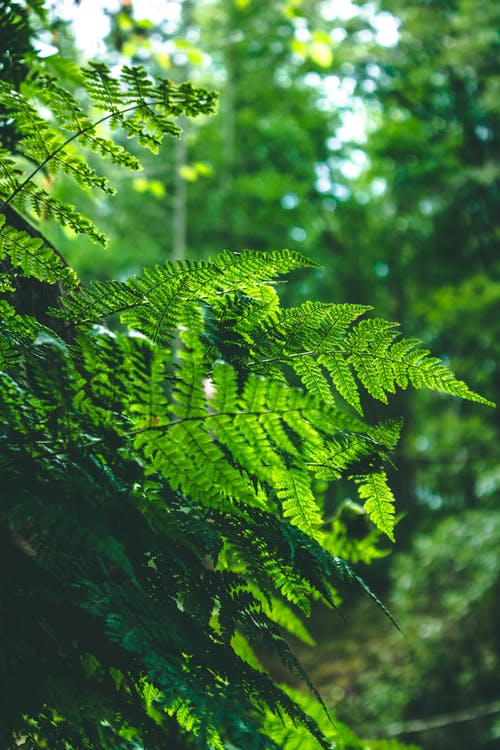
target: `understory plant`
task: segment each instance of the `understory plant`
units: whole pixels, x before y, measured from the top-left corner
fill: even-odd
[[[394,419],[375,424],[364,418],[364,404],[371,398],[384,402],[397,388],[422,387],[485,403],[416,341],[402,338],[394,324],[372,317],[364,305],[309,302],[291,309],[280,305],[277,282],[285,275],[316,264],[292,250],[221,252],[207,260],[167,262],[126,280],[83,284],[35,225],[48,218],[103,243],[104,236],[87,217],[51,194],[52,181],[62,172],[88,191],[113,191],[88,158],[89,150],[129,170],[140,168],[126,138],[155,151],[165,135],[180,135],[176,119],[214,111],[216,95],[194,86],[150,79],[142,68],[124,68],[115,76],[100,62],[81,68],[38,59],[31,49],[28,16],[17,3],[0,4],[0,23],[9,31],[10,52],[2,57],[0,216],[1,301],[0,360],[1,574],[0,743],[2,747],[87,748],[363,748],[369,746],[332,720],[287,643],[286,632],[310,640],[304,621],[314,599],[335,607],[344,583],[360,586],[382,606],[340,552],[348,540],[325,512],[326,485],[350,480],[377,532],[394,540],[394,499],[386,475],[402,424]],[[269,654],[302,677],[314,696],[309,699],[276,684],[263,666]],[[370,748],[396,747],[396,743],[372,741]]]

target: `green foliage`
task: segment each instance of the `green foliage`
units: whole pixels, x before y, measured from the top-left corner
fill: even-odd
[[[321,706],[311,698],[305,696],[298,691],[287,691],[294,697],[309,714],[315,718],[331,741],[333,747],[339,750],[402,750],[403,746],[395,740],[379,740],[375,739],[365,740],[359,738],[344,724],[335,722],[335,726],[328,724],[325,715],[321,711]],[[311,746],[305,733],[285,720],[280,722],[278,717],[269,715],[266,720],[266,727],[278,742],[281,750],[300,750],[304,747],[309,747],[313,750],[320,746]],[[405,745],[406,750],[418,750],[414,745]]]
[[[359,678],[359,684],[350,686],[354,697],[350,709],[368,733],[386,733],[410,738],[422,747],[440,747],[450,749],[460,747],[494,748],[498,743],[499,732],[498,717],[499,623],[498,588],[500,565],[500,515],[497,508],[467,510],[462,514],[442,519],[428,533],[416,535],[409,551],[393,555],[391,605],[400,615],[400,623],[407,637],[404,642],[388,631],[377,633],[377,646]]]
[[[35,595],[46,623],[34,628],[37,639],[55,638],[59,652],[41,650],[30,667],[35,675],[28,698],[36,707],[50,688],[54,712],[33,724],[36,735],[55,741],[61,729],[55,715],[63,714],[69,731],[75,719],[64,695],[68,670],[81,649],[99,661],[99,669],[86,678],[89,701],[104,708],[99,720],[109,722],[106,732],[121,731],[115,708],[119,697],[135,693],[144,677],[157,687],[154,721],[165,730],[165,715],[173,714],[203,748],[220,735],[243,747],[259,728],[252,716],[259,707],[285,713],[309,728],[322,747],[329,747],[312,721],[260,672],[242,663],[230,644],[240,632],[251,646],[275,651],[288,667],[299,669],[274,620],[272,602],[279,595],[306,611],[313,591],[333,605],[332,581],[356,578],[347,565],[319,545],[321,520],[304,460],[331,433],[341,432],[371,442],[371,451],[378,456],[375,431],[300,390],[250,374],[238,387],[236,371],[227,363],[209,361],[196,334],[183,330],[176,350],[170,354],[147,338],[98,330],[68,346],[32,321],[13,314],[6,318],[0,410],[2,421],[2,468],[5,479],[5,512],[15,559],[28,557],[3,593],[10,606],[17,586],[24,585],[20,605],[27,607]],[[21,686],[16,659],[3,676],[12,689],[3,710],[6,731],[26,732],[30,724],[18,714]],[[5,627],[8,652],[17,640],[34,638],[31,621],[22,632]],[[144,742],[151,744],[148,710],[135,728]],[[211,371],[216,395],[207,399],[202,376]],[[107,740],[83,727],[84,747]],[[59,616],[70,622],[71,630],[63,637]],[[26,586],[34,568],[41,577]],[[89,640],[84,631],[91,621],[94,632]],[[54,669],[61,673],[59,685],[53,682]],[[257,746],[274,747],[262,737]],[[109,679],[118,670],[119,686]],[[30,466],[28,479],[19,477]]]
[[[64,287],[66,296],[54,306],[54,329],[22,311],[22,289],[2,301],[3,324],[0,340],[0,461],[3,485],[0,535],[2,623],[0,743],[9,749],[22,742],[59,749],[132,747],[269,748],[300,747],[367,747],[362,742],[280,688],[259,663],[258,655],[268,652],[307,683],[324,713],[321,700],[284,638],[282,627],[290,611],[290,631],[309,640],[297,612],[309,613],[312,598],[334,607],[339,585],[355,582],[383,607],[332,545],[316,480],[357,482],[368,514],[380,530],[393,538],[393,499],[384,476],[401,427],[394,419],[374,425],[362,420],[360,384],[369,396],[385,401],[395,387],[424,386],[485,403],[413,340],[397,339],[391,323],[359,318],[367,309],[357,305],[306,305],[282,309],[274,284],[283,274],[315,265],[294,251],[221,253],[206,261],[168,262],[123,282],[97,283],[83,290],[45,242],[13,226],[10,209],[0,227],[8,274]],[[164,134],[178,135],[174,117],[212,111],[215,96],[190,85],[150,80],[141,68],[125,68],[116,80],[101,63],[75,74],[93,109],[106,113],[93,121],[73,95],[42,69],[26,83],[22,92],[5,82],[0,89],[2,106],[16,121],[17,142],[2,162],[2,207],[51,219],[100,241],[102,237],[86,217],[50,194],[50,181],[62,171],[86,189],[111,189],[74,146],[89,147],[113,162],[134,169],[135,158],[98,129],[104,122],[155,152]],[[57,315],[69,323],[62,338],[56,331]],[[107,319],[119,314],[122,328]],[[50,123],[38,102],[50,111]]]
[[[215,104],[215,95],[187,84],[177,87],[165,78],[153,83],[142,68],[124,68],[119,79],[113,78],[104,63],[94,63],[74,75],[89,98],[90,105],[103,114],[94,121],[86,115],[73,95],[58,84],[55,78],[42,71],[26,85],[27,95],[13,88],[8,81],[0,82],[0,102],[7,116],[15,118],[18,135],[15,152],[23,161],[14,163],[8,156],[1,161],[0,194],[4,204],[10,204],[24,212],[28,207],[39,217],[56,219],[61,226],[69,226],[75,233],[86,233],[92,240],[105,244],[105,236],[95,228],[92,222],[69,205],[51,196],[49,190],[35,178],[41,171],[47,181],[61,171],[68,174],[82,187],[112,192],[105,177],[99,176],[75,150],[74,142],[90,148],[114,163],[130,169],[138,169],[140,164],[132,154],[109,138],[99,135],[99,127],[106,123],[113,131],[120,127],[127,136],[156,153],[164,134],[179,135],[180,129],[173,119],[183,114],[190,116],[212,112]],[[62,126],[54,127],[38,113],[38,105],[29,99],[34,94]],[[31,171],[20,164],[27,162],[36,165]],[[64,138],[64,130],[71,132]]]
[[[381,316],[400,321],[404,331],[425,341],[493,401],[498,401],[498,364],[499,192],[498,147],[500,70],[494,31],[500,24],[499,5],[485,0],[457,2],[422,2],[418,0],[380,0],[377,8],[394,14],[399,25],[399,42],[389,47],[374,41],[370,3],[357,3],[364,14],[345,24],[346,38],[335,50],[340,86],[356,86],[349,106],[362,105],[369,121],[364,143],[346,129],[338,134],[339,146],[329,161],[333,181],[342,183],[346,198],[338,201],[324,244],[325,256],[314,256],[329,266],[323,285],[324,298],[350,299],[372,304]],[[406,516],[397,528],[400,545],[415,550],[402,562],[392,555],[388,565],[372,572],[374,584],[393,567],[391,608],[408,638],[402,643],[373,626],[373,617],[359,606],[351,617],[359,621],[363,644],[350,658],[341,632],[330,636],[326,650],[340,657],[328,663],[323,653],[312,676],[326,690],[339,681],[346,694],[335,709],[353,728],[382,736],[390,727],[428,750],[463,747],[492,748],[498,746],[498,717],[482,715],[498,698],[498,684],[491,681],[497,665],[499,621],[495,603],[498,574],[489,557],[490,529],[499,488],[498,413],[475,409],[461,402],[409,390],[391,399],[389,408],[405,416],[405,428],[394,460],[400,471],[390,477],[399,512]],[[452,599],[466,607],[469,600],[468,579],[484,562],[484,595],[464,618],[448,603]],[[341,167],[361,152],[367,157],[359,178]],[[478,717],[458,722],[462,713]]]
[[[387,483],[387,476],[385,471],[371,473],[364,477],[357,478],[357,482],[359,486],[359,496],[364,501],[364,507],[372,520],[378,528],[388,535],[391,540],[394,541],[394,497]]]
[[[38,237],[34,237],[25,231],[21,231],[6,223],[6,218],[4,214],[0,214],[0,260],[8,259],[13,267],[20,270],[22,275],[50,283],[62,282],[69,288],[73,288],[78,285],[75,272],[64,264],[51,247]]]

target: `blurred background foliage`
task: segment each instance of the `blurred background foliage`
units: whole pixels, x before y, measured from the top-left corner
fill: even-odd
[[[436,354],[450,360],[457,373],[492,401],[500,402],[498,361],[500,283],[499,224],[500,4],[489,0],[281,0],[183,0],[162,3],[161,21],[144,0],[53,2],[50,21],[40,35],[52,64],[61,66],[60,53],[82,59],[99,42],[99,56],[114,65],[139,61],[152,72],[213,87],[220,92],[219,115],[185,124],[184,139],[164,146],[159,157],[143,159],[144,170],[136,175],[110,174],[119,195],[97,202],[85,195],[86,207],[112,240],[105,251],[69,234],[51,237],[85,278],[123,277],[168,257],[203,257],[221,249],[292,247],[321,262],[325,270],[302,277],[284,293],[295,305],[309,296],[374,305],[377,314],[399,321],[406,335],[423,339]],[[389,409],[407,423],[392,479],[401,515],[396,552],[362,572],[388,602],[406,637],[387,627],[363,601],[347,601],[347,627],[340,627],[334,616],[318,611],[311,626],[320,646],[302,652],[304,663],[340,718],[364,735],[401,738],[431,750],[500,747],[500,611],[499,596],[500,540],[498,414],[475,405],[404,392],[393,397]],[[340,485],[330,500],[335,522],[367,545],[357,547],[362,564],[373,558],[369,525]],[[64,200],[83,202],[63,180],[52,187]],[[71,86],[71,68],[63,69]]]

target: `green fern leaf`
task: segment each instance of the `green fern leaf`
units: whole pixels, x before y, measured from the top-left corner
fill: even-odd
[[[94,323],[98,323],[115,313],[125,311],[131,307],[135,307],[144,303],[144,299],[141,293],[124,282],[113,281],[109,282],[93,282],[88,286],[79,290],[77,294],[70,295],[62,300],[64,309],[55,314],[68,320],[72,323],[88,328]]]
[[[343,345],[349,362],[353,366],[360,381],[365,389],[375,398],[387,404],[387,392],[395,393],[396,384],[405,389],[410,382],[415,388],[426,387],[483,404],[492,406],[492,403],[475,393],[464,383],[456,378],[450,370],[437,358],[431,356],[428,350],[415,348],[421,342],[411,339],[397,338],[399,334],[392,323],[377,319],[362,321],[353,328],[347,336]]]
[[[334,353],[330,354],[323,354],[318,359],[318,363],[326,368],[332,380],[334,386],[339,393],[359,414],[363,414],[358,388],[357,386],[349,364],[341,353]]]
[[[6,224],[6,216],[0,213],[0,259],[8,257],[13,266],[22,270],[25,276],[37,278],[38,280],[53,283],[61,282],[69,288],[75,288],[79,286],[76,274],[73,270],[64,265],[53,249],[48,246],[39,238],[33,237]]]
[[[285,473],[275,472],[275,484],[278,489],[277,493],[283,504],[283,514],[292,524],[315,540],[321,541],[323,535],[320,529],[322,522],[322,517],[318,506],[311,489],[310,480],[304,472],[291,468]]]
[[[239,407],[239,392],[236,371],[232,368],[221,362],[217,362],[214,367],[212,373],[212,378],[208,380],[204,383],[205,393],[208,389],[210,405],[216,412],[225,413],[236,413]],[[253,403],[249,408],[254,408]]]
[[[258,297],[263,284],[275,276],[294,269],[313,266],[313,262],[292,251],[283,250],[266,253],[246,251],[240,254],[224,251],[208,261],[188,261],[168,262],[163,266],[145,270],[143,276],[137,276],[118,286],[116,282],[100,283],[91,287],[92,292],[86,291],[63,302],[70,312],[69,319],[77,324],[84,325],[101,321],[102,317],[122,312],[123,321],[140,330],[154,341],[169,340],[178,325],[192,323],[193,306],[202,303],[215,305],[220,304],[221,294],[246,293]],[[122,293],[117,295],[118,288]]]
[[[316,360],[308,356],[301,357],[299,356],[290,360],[291,366],[300,378],[306,390],[313,395],[325,403],[330,404],[334,404],[334,397],[330,386],[324,375],[321,367]]]
[[[178,355],[181,363],[177,366],[175,385],[172,395],[173,401],[171,408],[172,414],[180,420],[201,419],[208,417],[207,404],[207,397],[203,383],[206,372],[203,359],[204,350],[196,334],[191,331],[181,331],[180,338],[186,348],[179,350]]]
[[[356,478],[356,482],[360,498],[364,503],[364,507],[370,518],[376,526],[379,529],[388,536],[391,541],[395,542],[394,533],[395,520],[394,499],[393,494],[387,483],[387,477],[385,472],[375,472],[365,476]]]
[[[160,79],[154,84],[143,67],[124,67],[118,80],[111,75],[109,70],[103,63],[90,63],[83,71],[85,87],[96,107],[109,113],[107,118],[112,129],[123,128],[129,137],[136,138],[140,144],[156,153],[165,134],[178,136],[181,130],[172,118],[185,114],[193,117],[201,113],[207,114],[214,111],[217,97],[211,92],[181,83],[178,87],[168,80]]]

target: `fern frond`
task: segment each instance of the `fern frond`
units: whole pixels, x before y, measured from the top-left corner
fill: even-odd
[[[384,471],[372,473],[361,477],[356,477],[356,482],[360,499],[364,502],[364,507],[370,518],[378,529],[387,535],[391,541],[395,541],[394,535],[395,515],[394,505],[395,501],[393,494],[387,483],[387,476]]]
[[[38,165],[35,172],[26,178],[26,185],[36,173],[43,169],[46,174],[54,175],[61,171],[72,176],[79,185],[92,188],[99,188],[107,192],[114,192],[109,188],[106,178],[99,176],[75,150],[71,145],[76,135],[66,139],[40,115],[36,107],[21,93],[12,89],[6,82],[0,82],[0,100],[6,111],[16,118],[16,126],[21,136],[17,145],[17,152],[32,162]],[[37,84],[49,106],[54,100],[49,94],[55,90],[60,94],[61,88],[55,86],[53,79],[47,76],[40,76]],[[77,112],[81,111],[72,96],[66,92],[65,105],[72,103],[77,133],[82,129],[89,129],[90,125],[83,115],[77,116]],[[24,180],[15,188],[18,193],[24,186]],[[67,118],[67,109],[57,112],[61,117],[65,111]]]
[[[54,76],[43,74],[38,77],[38,81],[42,84],[37,90],[37,98],[48,107],[56,118],[62,131],[70,132],[70,137],[115,164],[134,171],[141,168],[139,160],[122,146],[111,139],[98,134],[103,121],[93,122],[71,93],[58,84]],[[121,94],[118,80],[109,76],[108,90],[109,94],[108,111],[112,111],[121,103]],[[81,73],[80,69],[76,69],[76,77],[79,83],[83,85],[85,80]],[[113,94],[118,98],[112,99]]]
[[[54,284],[60,281],[69,288],[76,288],[78,284],[76,273],[71,269],[63,264],[61,260],[51,247],[45,244],[41,238],[31,236],[27,233],[16,229],[6,223],[5,215],[0,213],[0,260],[7,257],[14,268],[19,269],[26,277],[34,277],[39,280]]]
[[[312,266],[313,262],[292,251],[283,250],[268,253],[248,251],[238,254],[225,251],[206,261],[167,261],[166,265],[144,270],[144,275],[131,278],[119,288],[130,293],[126,302],[121,295],[116,296],[116,282],[104,283],[91,287],[92,291],[65,301],[65,305],[71,313],[68,317],[75,324],[84,326],[101,321],[102,317],[116,313],[122,313],[123,321],[140,330],[154,341],[168,340],[178,326],[191,320],[193,304],[219,305],[224,295],[235,293],[246,293],[258,298],[263,285],[271,278],[295,269]]]
[[[272,596],[269,602],[256,587],[251,587],[252,594],[258,599],[265,614],[274,622],[284,630],[300,640],[307,645],[311,646],[315,646],[315,641],[307,628],[303,622],[292,609],[280,599]]]
[[[181,331],[180,338],[185,347],[179,350],[179,356],[180,362],[176,369],[175,386],[172,393],[173,402],[171,408],[171,412],[179,420],[188,420],[194,418],[203,418],[207,416],[207,395],[205,391],[203,381],[206,371],[204,365],[204,350],[196,334],[192,331]]]
[[[320,527],[322,523],[322,516],[311,489],[310,478],[305,473],[291,467],[285,474],[275,473],[275,485],[277,489],[277,494],[283,505],[283,516],[290,519],[292,524],[312,538],[320,542],[322,538]]]
[[[416,388],[425,387],[491,406],[491,402],[470,390],[466,384],[456,378],[450,370],[437,358],[431,356],[428,350],[415,348],[420,342],[413,340],[398,339],[399,335],[394,325],[379,319],[363,320],[347,337],[345,347],[349,362],[354,366],[361,381],[371,395],[386,403],[386,392],[395,392],[395,386],[406,387],[409,382]]]
[[[182,115],[195,116],[201,113],[207,114],[213,112],[216,104],[216,94],[197,88],[189,84],[174,85],[171,81],[159,78],[154,84],[142,67],[124,67],[118,80],[111,75],[109,70],[103,63],[90,63],[83,71],[85,88],[96,108],[109,113],[107,118],[112,129],[123,128],[129,137],[137,138],[140,144],[156,152],[165,134],[180,135],[180,129],[171,118]]]
[[[152,462],[152,466],[185,492],[198,499],[211,497],[214,503],[223,498],[244,499],[252,505],[261,505],[262,483],[270,489],[266,502],[278,501],[284,517],[314,539],[320,540],[321,513],[311,489],[311,476],[336,480],[364,460],[387,461],[387,452],[394,447],[400,427],[394,422],[372,428],[312,396],[279,383],[250,375],[240,390],[236,371],[228,364],[219,363],[213,368],[210,394],[205,389],[206,373],[203,348],[199,339],[193,333],[181,332],[181,338],[187,347],[179,352],[180,362],[176,369],[172,401],[156,419],[156,423],[137,421],[136,444]],[[196,457],[189,466],[182,456],[191,447]],[[135,406],[134,410],[139,414],[147,407]],[[230,464],[226,458],[227,454],[232,457]]]
[[[8,193],[0,207],[0,211],[7,205],[11,203],[23,214],[31,210],[41,219],[56,219],[63,226],[69,226],[76,233],[84,233],[97,243],[105,245],[107,240],[104,234],[97,229],[92,221],[79,212],[71,205],[52,197],[46,189],[26,179],[17,179],[13,181],[14,189]]]
[[[18,151],[35,164],[40,161],[46,174],[54,175],[61,172],[71,175],[80,186],[95,188],[112,193],[106,178],[98,175],[78,153],[72,145],[71,140],[66,139],[40,115],[36,108],[21,94],[10,89],[5,83],[0,86],[0,99],[7,110],[15,113],[18,128],[23,135],[18,144]],[[71,95],[65,91],[63,106],[57,108],[56,114],[63,119],[63,123],[67,126],[68,109],[71,113],[70,121],[74,126],[74,132],[91,129],[91,125]],[[61,99],[63,90],[56,86],[53,78],[46,76],[40,76],[37,82],[40,92],[49,106],[57,102],[55,94]]]
[[[335,403],[331,387],[326,378],[321,367],[321,363],[307,355],[303,357],[299,356],[293,358],[292,362],[292,366],[306,390],[326,403],[333,404]]]
[[[252,340],[261,344],[251,365],[260,367],[265,374],[272,374],[267,368],[278,363],[294,370],[308,390],[331,402],[333,395],[328,395],[330,378],[336,391],[362,415],[359,383],[371,397],[387,403],[387,393],[395,393],[396,387],[407,388],[410,384],[417,388],[425,387],[477,402],[492,405],[487,400],[472,391],[461,381],[437,358],[431,356],[428,350],[418,348],[419,340],[401,338],[395,324],[378,318],[355,321],[369,309],[359,305],[332,305],[305,303],[302,307],[271,314],[268,320],[260,323],[265,335],[254,330]]]
[[[317,359],[318,364],[323,366],[329,374],[335,388],[345,401],[353,407],[359,414],[363,414],[360,398],[359,391],[350,367],[341,353],[332,352],[331,354],[323,354]]]
[[[11,372],[11,368],[14,368],[17,363],[21,362],[38,334],[42,330],[42,326],[34,319],[28,316],[23,316],[17,313],[13,306],[9,304],[6,300],[0,298],[0,318],[2,321],[2,326],[0,329],[0,370],[7,372]]]
[[[369,438],[355,433],[351,435],[341,435],[329,441],[327,445],[316,445],[307,443],[305,447],[309,458],[308,466],[315,474],[317,478],[331,481],[339,479],[351,467],[364,460],[372,459],[382,454]]]
[[[63,300],[64,310],[55,312],[54,314],[72,321],[79,320],[80,324],[89,327],[95,323],[99,323],[114,314],[142,304],[144,299],[141,293],[135,290],[127,283],[117,281],[103,282],[97,281],[79,290],[78,295],[68,296]]]
[[[19,177],[19,168],[10,160],[4,161],[0,183],[0,197],[3,201],[2,206],[11,203],[23,212],[27,204],[41,218],[56,218],[60,224],[69,226],[77,233],[85,233],[94,241],[105,245],[105,238],[87,217],[52,196],[34,180],[40,171],[52,175],[62,172],[71,176],[78,185],[87,189],[99,189],[109,193],[114,192],[106,178],[97,174],[74,147],[74,141],[91,148],[115,163],[131,169],[139,169],[139,161],[125,149],[97,134],[97,127],[107,121],[111,128],[122,127],[126,133],[154,151],[158,148],[165,134],[178,135],[181,129],[171,119],[182,114],[193,116],[202,112],[208,113],[214,110],[216,97],[212,93],[187,85],[177,87],[169,81],[161,80],[154,85],[142,68],[125,68],[117,81],[103,64],[90,64],[79,78],[96,107],[108,112],[97,121],[92,123],[71,93],[62,88],[53,77],[43,74],[33,78],[30,85],[43,103],[71,134],[64,139],[57,127],[51,126],[29,99],[5,82],[0,82],[0,105],[15,119],[18,135],[17,152],[36,165],[30,172]]]

